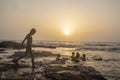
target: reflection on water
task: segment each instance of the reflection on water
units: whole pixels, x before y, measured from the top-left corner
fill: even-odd
[[[60,47],[52,48],[46,48],[38,47],[34,47],[33,50],[38,51],[49,51],[55,54],[59,54],[64,55],[68,57],[70,57],[72,52],[75,51],[73,52],[78,52],[81,54],[79,55],[86,54],[88,60],[86,62],[82,62],[78,63],[77,64],[70,61],[67,61],[65,65],[85,65],[94,67],[95,69],[102,73],[102,75],[103,75],[110,80],[119,80],[120,78],[120,52],[119,54],[120,50],[120,43],[84,43],[72,42],[66,43],[68,42],[44,42],[42,44],[42,42],[38,44],[47,45],[51,45],[58,46]],[[0,62],[5,61],[9,61],[8,56],[14,54],[15,51],[19,51],[17,50],[9,49],[5,51],[8,53],[1,53],[0,57],[4,58],[0,61]],[[36,58],[35,60],[36,62],[43,61],[45,62],[54,60],[56,58],[54,57],[45,57],[43,58]],[[27,68],[24,70],[25,69],[20,69],[16,72],[17,71],[11,71],[11,74],[15,74],[15,75],[20,74],[21,74],[26,70],[30,71],[31,73],[31,68]],[[102,61],[99,61],[93,60],[93,56],[94,58],[95,56],[99,56],[102,57]],[[31,66],[30,59],[25,59],[25,61],[29,61],[26,63],[30,63]],[[18,50],[20,51],[24,51],[24,49],[22,50]],[[74,47],[69,47],[69,46],[73,46]],[[9,76],[13,76],[13,75],[9,75]]]

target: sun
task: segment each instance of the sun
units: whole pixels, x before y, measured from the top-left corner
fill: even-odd
[[[71,34],[71,30],[70,25],[66,25],[64,31],[65,35],[70,35]]]
[[[64,31],[64,35],[68,36],[69,35],[71,34],[71,25],[70,24],[66,24],[66,26],[65,24],[63,29]]]
[[[70,35],[70,29],[66,29],[65,31],[65,35]]]

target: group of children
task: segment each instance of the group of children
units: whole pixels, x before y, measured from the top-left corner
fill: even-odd
[[[81,60],[84,61],[86,61],[86,55],[84,53],[81,58],[79,52],[75,53],[76,52],[72,52],[71,61],[78,62]],[[64,61],[69,59],[63,58],[62,59],[60,54],[59,53],[56,58],[56,61]]]
[[[80,60],[85,61],[86,61],[86,55],[84,53],[81,58],[79,52],[78,51],[75,55],[75,52],[72,52],[71,61],[79,62]]]

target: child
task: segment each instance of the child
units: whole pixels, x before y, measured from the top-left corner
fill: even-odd
[[[84,53],[81,59],[83,60],[81,61],[86,61],[86,55]]]
[[[72,52],[71,61],[74,61],[75,54],[76,53]]]
[[[75,58],[74,56],[74,61],[77,62],[81,61],[80,60],[80,56],[79,52],[77,52]]]
[[[36,32],[37,31],[33,28],[29,31],[31,32],[27,34],[24,40],[23,40],[21,44],[23,45],[25,41],[27,41],[25,54],[22,56],[16,59],[13,59],[12,62],[15,62],[13,63],[18,64],[18,61],[27,55],[30,54],[32,63],[32,68],[35,68],[34,63],[34,57],[32,51],[32,34],[33,36]]]

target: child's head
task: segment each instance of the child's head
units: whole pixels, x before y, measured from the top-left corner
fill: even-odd
[[[58,54],[56,55],[59,57],[62,55]]]
[[[75,55],[74,51],[73,53],[72,51],[72,55]]]
[[[36,29],[34,28],[33,27],[30,31],[30,34],[33,35],[36,33]]]
[[[84,55],[83,53],[83,57],[86,57],[85,53]]]
[[[78,53],[77,51],[76,56],[80,56],[79,51]]]

